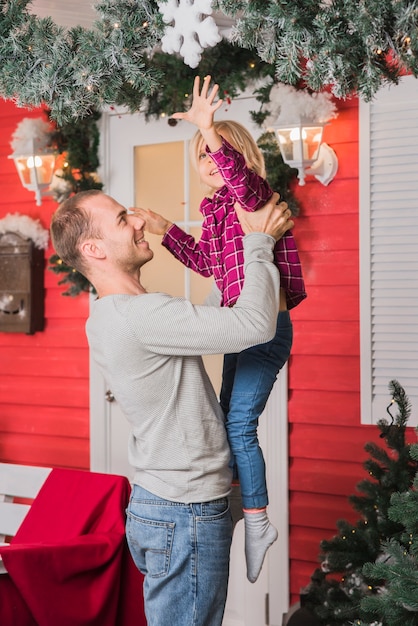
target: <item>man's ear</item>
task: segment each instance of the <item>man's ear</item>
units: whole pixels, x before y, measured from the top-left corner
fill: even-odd
[[[102,259],[106,256],[104,251],[98,242],[94,240],[86,240],[81,244],[80,248],[83,255],[91,258]]]

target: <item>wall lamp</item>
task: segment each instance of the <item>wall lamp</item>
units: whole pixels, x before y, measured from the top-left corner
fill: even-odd
[[[338,169],[338,159],[333,149],[329,147],[326,143],[322,143],[322,139],[324,123],[301,122],[297,124],[281,125],[276,125],[272,127],[279,145],[283,161],[293,168],[298,168],[298,173],[299,185],[305,185],[305,175],[312,175],[324,185],[328,185],[333,179]]]
[[[57,153],[51,146],[51,139],[53,131],[51,125],[40,118],[24,118],[14,132],[11,144],[13,151],[9,158],[13,159],[21,184],[27,189],[35,193],[36,203],[39,207],[42,203],[42,196],[46,195],[53,178]]]
[[[14,153],[8,157],[13,159],[22,185],[29,190],[35,192],[36,203],[39,207],[42,203],[42,196],[45,195],[48,189],[51,184],[55,168],[56,152],[51,150],[36,151],[34,144],[32,151],[24,154],[18,154]]]

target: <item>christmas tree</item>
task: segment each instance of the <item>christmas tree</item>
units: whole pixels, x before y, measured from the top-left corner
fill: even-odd
[[[383,553],[380,557],[378,562],[365,564],[363,570],[365,575],[371,580],[381,584],[383,588],[382,592],[363,599],[361,604],[364,614],[370,614],[369,622],[379,621],[390,626],[414,626],[418,624],[418,472],[413,482],[412,488],[402,492],[394,493],[391,498],[391,505],[388,512],[389,518],[395,523],[403,524],[403,530],[399,539],[392,538],[383,544]],[[414,444],[411,448],[411,458],[418,464],[418,444]]]
[[[348,499],[361,516],[354,526],[344,519],[337,522],[338,534],[331,539],[322,541],[320,545],[320,555],[321,567],[314,572],[310,583],[301,594],[302,605],[313,613],[320,624],[345,625],[367,622],[370,615],[370,605],[363,604],[362,600],[368,597],[374,609],[373,601],[381,589],[383,576],[378,572],[364,567],[366,563],[372,564],[387,558],[391,546],[396,547],[397,554],[409,549],[409,536],[401,522],[399,513],[388,515],[392,497],[398,492],[409,492],[418,468],[418,454],[411,458],[411,445],[406,442],[406,429],[411,410],[409,401],[402,386],[395,380],[388,385],[393,398],[387,410],[392,422],[383,419],[378,422],[381,438],[385,440],[387,449],[370,442],[364,446],[370,457],[363,464],[370,478],[360,481],[357,486],[360,495],[353,495]],[[415,570],[415,607],[418,607],[418,596],[417,592],[418,570]],[[396,403],[398,410],[396,418],[392,416],[390,409]],[[418,528],[418,514],[414,521],[416,531]],[[391,626],[401,622],[382,622]],[[415,504],[418,513],[418,499]]]

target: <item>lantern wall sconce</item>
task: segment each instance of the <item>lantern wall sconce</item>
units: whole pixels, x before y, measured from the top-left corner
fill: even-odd
[[[8,157],[13,159],[22,185],[29,190],[35,193],[36,203],[39,207],[42,203],[42,196],[47,194],[47,191],[51,184],[54,175],[56,156],[56,152],[52,150],[37,151],[33,145],[33,149],[30,153],[22,154],[13,154]]]
[[[24,118],[14,132],[11,144],[13,151],[9,158],[13,159],[21,184],[27,189],[35,193],[36,203],[39,207],[42,203],[42,196],[47,195],[53,178],[57,153],[51,146],[52,137],[54,130],[51,125],[40,118]]]
[[[329,147],[326,143],[322,143],[322,139],[324,123],[301,122],[297,124],[281,125],[273,126],[271,130],[275,133],[280,149],[283,161],[293,168],[298,169],[298,173],[299,185],[305,185],[305,175],[312,175],[324,185],[328,185],[333,179],[338,169],[338,159],[333,149]]]

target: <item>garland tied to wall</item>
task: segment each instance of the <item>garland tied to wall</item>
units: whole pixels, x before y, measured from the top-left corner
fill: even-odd
[[[64,158],[60,168],[54,177],[53,188],[54,199],[59,203],[71,194],[90,189],[103,189],[103,184],[97,176],[97,171],[100,164],[98,153],[100,135],[98,125],[101,114],[96,111],[84,118],[55,128],[51,138],[51,144],[60,154],[64,153]],[[63,277],[58,283],[67,287],[62,296],[76,296],[84,292],[96,293],[90,282],[80,273],[63,262],[58,255],[54,254],[50,257],[48,269]]]

